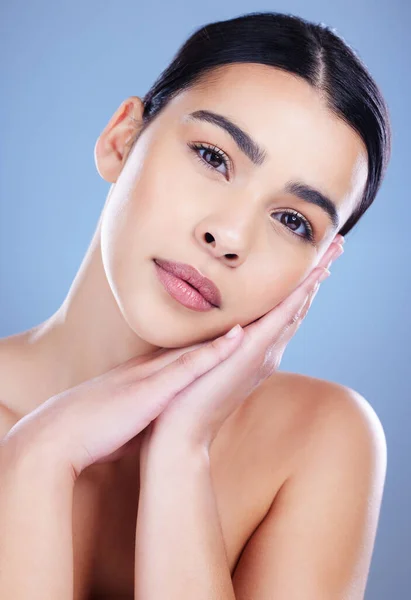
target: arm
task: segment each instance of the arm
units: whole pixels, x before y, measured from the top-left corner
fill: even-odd
[[[204,450],[183,449],[179,444],[179,450],[172,442],[164,444],[163,449],[158,445],[149,449],[147,459],[142,462],[140,496],[136,532],[135,577],[135,600],[193,600],[235,600],[228,562],[211,479],[208,453]]]
[[[8,441],[0,443],[0,598],[18,600],[72,600],[73,596],[72,500],[73,494],[73,479],[66,469],[60,468],[58,463],[53,461],[51,455],[36,449],[29,451]]]
[[[310,436],[308,446],[303,449],[304,458],[298,469],[282,487],[268,513],[249,541],[240,558],[233,576],[234,587],[237,600],[301,600],[363,600],[377,528],[386,472],[386,440],[380,421],[370,405],[356,392],[348,388],[341,389],[321,409],[320,416]]]

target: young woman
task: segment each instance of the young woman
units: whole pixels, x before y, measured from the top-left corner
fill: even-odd
[[[95,143],[95,160],[99,174],[112,185],[89,249],[63,304],[50,318],[32,329],[1,340],[0,557],[0,597],[5,600],[127,598],[142,600],[272,600],[358,600],[363,597],[374,544],[386,470],[386,447],[382,425],[367,400],[350,387],[279,370],[282,354],[308,310],[318,287],[316,280],[342,251],[342,241],[375,199],[390,153],[390,129],[386,105],[372,77],[347,44],[327,27],[278,13],[254,13],[204,26],[189,38],[143,99],[132,96],[123,101]],[[223,337],[236,323],[242,326],[235,337]]]

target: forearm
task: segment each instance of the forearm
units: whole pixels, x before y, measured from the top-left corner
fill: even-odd
[[[41,460],[40,455],[27,453],[18,456],[3,445],[0,449],[0,598],[18,600],[72,600],[73,596],[72,500],[74,481],[64,469],[59,469],[49,460]]]
[[[192,452],[167,448],[166,452],[149,450],[146,462],[140,476],[140,494],[136,533],[135,574],[135,600],[193,600],[231,600],[235,598],[212,482],[208,455],[204,452]]]

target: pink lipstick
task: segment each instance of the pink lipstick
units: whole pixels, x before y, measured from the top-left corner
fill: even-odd
[[[157,276],[169,294],[186,307],[199,311],[206,311],[221,306],[221,295],[216,285],[209,279],[205,277],[195,268],[184,263],[159,259],[154,259]]]

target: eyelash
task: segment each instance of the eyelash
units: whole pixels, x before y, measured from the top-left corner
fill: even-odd
[[[213,145],[209,145],[201,143],[189,143],[188,145],[202,165],[204,165],[210,169],[218,172],[216,168],[212,166],[202,157],[198,154],[198,150],[207,150],[217,156],[222,160],[225,167],[230,174],[232,171],[232,164],[230,159],[226,153],[219,148]],[[282,223],[288,232],[306,242],[313,244],[315,243],[315,237],[313,228],[308,220],[299,212],[291,209],[284,209],[280,211],[280,213],[289,214],[295,216],[303,222],[307,230],[307,235],[304,236],[297,234],[288,227]],[[276,212],[271,214],[277,214]]]

